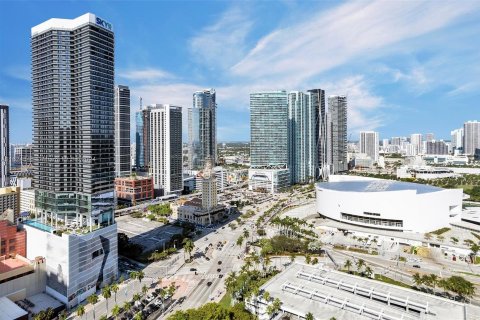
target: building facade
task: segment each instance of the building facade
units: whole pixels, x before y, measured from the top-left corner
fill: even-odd
[[[129,176],[131,171],[130,156],[130,91],[128,86],[118,85],[115,88],[115,173],[116,177]]]
[[[374,163],[378,162],[379,154],[379,136],[378,132],[370,131],[360,131],[360,139],[359,143],[360,149],[360,153],[363,153],[370,157]]]
[[[9,107],[6,105],[0,105],[0,187],[5,187],[9,185],[9,177],[8,179],[9,171],[10,158],[9,125]]]
[[[114,40],[113,25],[90,12],[74,19],[51,19],[31,28],[33,109],[34,181],[36,210],[40,218],[23,222],[29,241],[27,241],[27,257],[44,256],[47,262],[47,292],[70,307],[79,303],[101,286],[116,279],[118,271],[117,260],[117,230],[114,221],[114,179],[115,175],[114,122]],[[69,227],[75,231],[61,230],[62,225]]]
[[[12,223],[7,220],[0,220],[0,256],[20,255],[26,258],[26,231],[18,229],[17,225]]]
[[[480,156],[480,122],[476,121],[469,121],[464,123],[463,134],[464,132],[464,139],[463,148],[464,154],[469,155],[475,155]]]
[[[328,101],[327,132],[327,137],[328,143],[327,150],[327,154],[329,158],[330,172],[336,173],[346,171],[348,170],[347,149],[347,96],[329,96]]]
[[[188,141],[189,154],[188,158],[190,170],[201,170],[205,165],[205,161],[208,156],[212,160],[214,164],[217,162],[217,140],[216,117],[216,110],[217,106],[216,101],[216,93],[214,89],[207,89],[205,90],[198,91],[193,94],[193,106],[188,109],[188,131],[189,143]]]
[[[32,166],[33,158],[33,144],[15,144],[10,147],[10,169],[17,168],[23,170],[24,168],[28,169]]]
[[[150,200],[154,198],[154,194],[153,177],[131,176],[129,177],[120,177],[115,179],[115,192],[118,204],[136,205],[140,202]]]
[[[290,171],[292,184],[301,183],[306,183],[315,180],[319,174],[319,158],[321,151],[319,144],[319,137],[321,132],[320,111],[319,97],[317,92],[310,92],[305,93],[297,91],[288,93],[288,151],[289,160],[288,167]]]
[[[454,149],[455,150],[463,150],[463,139],[464,133],[463,128],[459,128],[452,131],[451,132],[451,140],[452,146]]]
[[[388,180],[349,176],[341,176],[331,176],[329,182],[316,184],[317,204],[317,212],[324,217],[347,224],[370,228],[387,230],[417,232],[423,233],[438,229],[449,225],[450,222],[459,221],[462,210],[463,189],[444,189],[426,185]]]
[[[411,134],[410,138],[410,142],[415,148],[415,155],[418,154],[422,153],[422,140],[423,142],[422,134]]]
[[[181,107],[158,104],[150,107],[150,121],[149,125],[150,129],[150,160],[149,171],[153,179],[155,189],[162,190],[165,195],[175,193],[181,193],[183,189],[182,166],[182,112]]]
[[[57,219],[75,219],[80,215],[87,218],[87,223],[91,224],[93,219],[102,222],[111,221],[113,216],[114,150],[114,36],[112,24],[92,14],[88,13],[72,20],[64,19],[51,19],[32,28],[31,36],[32,58],[34,169],[34,186],[36,190],[36,205],[40,214]],[[81,59],[77,52],[82,52]]]
[[[13,210],[13,221],[10,222],[16,223],[20,215],[20,187],[5,187],[0,189],[0,215],[4,213],[7,210]]]
[[[251,168],[263,168],[276,167],[287,168],[288,160],[288,108],[287,95],[286,91],[269,91],[250,94],[250,102],[251,150]]]
[[[448,147],[448,145],[443,141],[438,141],[432,140],[434,141],[430,141],[426,142],[426,154],[429,155],[445,155],[449,154]]]

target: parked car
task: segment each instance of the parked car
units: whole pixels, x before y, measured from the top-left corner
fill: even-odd
[[[413,265],[414,268],[421,268],[420,265]]]

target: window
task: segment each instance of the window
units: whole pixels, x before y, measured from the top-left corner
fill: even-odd
[[[399,227],[399,228],[403,227],[403,220],[384,219],[378,218],[368,217],[364,217],[345,213],[341,213],[341,219],[359,223],[375,225],[390,227]]]

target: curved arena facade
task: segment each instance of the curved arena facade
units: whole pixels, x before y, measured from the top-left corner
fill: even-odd
[[[350,176],[330,176],[329,182],[317,183],[316,188],[317,212],[323,217],[344,223],[358,226],[385,230],[417,232],[426,233],[447,226],[451,222],[461,220],[463,189],[444,189],[426,185],[388,180]]]

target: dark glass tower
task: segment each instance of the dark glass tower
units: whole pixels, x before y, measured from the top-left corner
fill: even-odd
[[[33,28],[31,38],[32,60],[33,112],[34,172],[35,202],[42,219],[75,220],[81,225],[108,224],[113,220],[113,195],[115,170],[114,133],[114,36],[112,24],[92,14],[86,14],[72,20],[64,19],[51,19]]]

